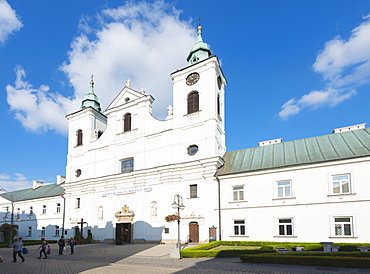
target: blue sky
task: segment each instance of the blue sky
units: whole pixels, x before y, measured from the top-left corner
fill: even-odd
[[[287,141],[331,133],[334,128],[369,122],[370,81],[370,0],[280,0],[229,0],[197,1],[193,0],[163,1],[121,1],[93,0],[87,1],[57,0],[0,0],[0,125],[1,129],[0,186],[10,191],[31,186],[33,179],[53,183],[57,174],[65,175],[67,147],[67,122],[64,116],[78,109],[83,96],[89,91],[90,74],[94,74],[95,90],[104,110],[125,84],[127,78],[131,78],[131,87],[152,94],[156,99],[153,112],[156,117],[164,119],[167,105],[172,104],[170,73],[186,65],[186,57],[196,39],[197,18],[202,17],[203,40],[210,45],[213,54],[218,56],[228,83],[226,87],[226,133],[228,151],[257,146],[259,141],[280,138]]]

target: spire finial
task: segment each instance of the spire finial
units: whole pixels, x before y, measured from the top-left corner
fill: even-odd
[[[202,26],[200,24],[201,20],[205,17],[200,17],[196,20],[198,23],[198,27]]]
[[[92,74],[91,74],[91,79],[90,83],[93,87],[94,83],[93,79],[94,75]]]

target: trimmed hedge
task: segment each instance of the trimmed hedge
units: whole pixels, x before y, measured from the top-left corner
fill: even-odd
[[[341,254],[336,252],[332,253],[331,251],[330,255],[323,255],[329,253],[320,253],[320,255],[308,255],[295,255],[298,254],[305,254],[300,252],[298,253],[274,254],[270,254],[242,255],[240,258],[242,262],[254,263],[275,264],[299,265],[310,266],[340,267],[349,268],[370,268],[370,257],[357,257],[349,256],[347,252],[348,257],[336,256],[329,256],[335,254]],[[364,252],[357,252],[360,253],[366,253]],[[350,253],[351,255],[355,253]]]
[[[239,257],[245,254],[265,254],[271,252],[276,252],[274,251],[253,250],[190,250],[190,248],[188,249],[180,250],[181,258],[199,258],[203,257],[212,258],[217,257],[219,258],[224,257]]]

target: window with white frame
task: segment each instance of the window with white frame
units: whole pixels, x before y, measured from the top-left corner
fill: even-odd
[[[351,216],[344,216],[342,217],[334,217],[334,235],[337,237],[353,237],[353,221]]]
[[[46,205],[43,205],[42,214],[46,214]]]
[[[278,235],[281,236],[293,236],[293,219],[291,218],[279,218],[278,221]]]
[[[245,235],[246,230],[245,229],[245,220],[234,220],[234,235],[236,236],[240,236]]]
[[[291,180],[286,180],[282,181],[277,181],[277,197],[280,198],[287,198],[292,197],[292,184]]]
[[[194,185],[190,185],[190,198],[197,198],[197,184],[192,184]]]
[[[32,237],[32,226],[28,226],[27,238],[28,237]]]
[[[123,173],[130,172],[134,170],[134,159],[132,158],[133,159],[129,159],[123,160],[121,162],[121,172]]]
[[[332,184],[332,193],[335,194],[346,194],[351,193],[351,185],[350,174],[342,174],[338,175],[333,175],[331,176]]]
[[[43,236],[45,236],[45,227],[41,227],[41,231],[40,235]]]
[[[59,226],[55,226],[55,236],[59,236],[60,234],[60,227]]]
[[[33,214],[33,206],[30,206],[29,209],[29,213],[30,215]]]
[[[56,205],[56,213],[60,213],[61,211],[61,205],[62,204],[58,203]]]
[[[243,201],[244,199],[244,186],[242,185],[238,185],[240,186],[233,186],[233,201]]]

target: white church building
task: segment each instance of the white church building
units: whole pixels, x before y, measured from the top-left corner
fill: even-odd
[[[79,230],[85,238],[90,231],[94,240],[117,243],[165,242],[174,243],[178,237],[177,222],[167,223],[164,217],[178,212],[172,208],[175,196],[180,195],[185,208],[180,211],[180,238],[182,242],[207,242],[211,240],[310,241],[357,242],[370,242],[370,235],[367,231],[369,220],[367,213],[370,209],[370,184],[368,176],[370,160],[370,131],[364,124],[338,129],[332,134],[287,142],[283,142],[279,139],[261,142],[259,147],[236,151],[226,152],[225,141],[225,87],[227,83],[217,58],[202,39],[202,28],[198,26],[198,39],[187,57],[188,65],[172,73],[173,89],[173,106],[169,106],[166,119],[162,121],[152,116],[153,97],[130,87],[130,80],[103,112],[94,90],[94,83],[92,78],[89,92],[76,112],[67,115],[69,126],[67,163],[65,178],[59,175],[57,184],[50,185],[34,182],[33,188],[0,194],[1,224],[9,221],[9,214],[13,216],[13,223],[19,225],[19,235],[26,239],[39,239],[43,234],[48,239],[62,235],[72,238]],[[19,218],[14,218],[18,212],[22,213]],[[30,219],[30,206],[34,217]]]

